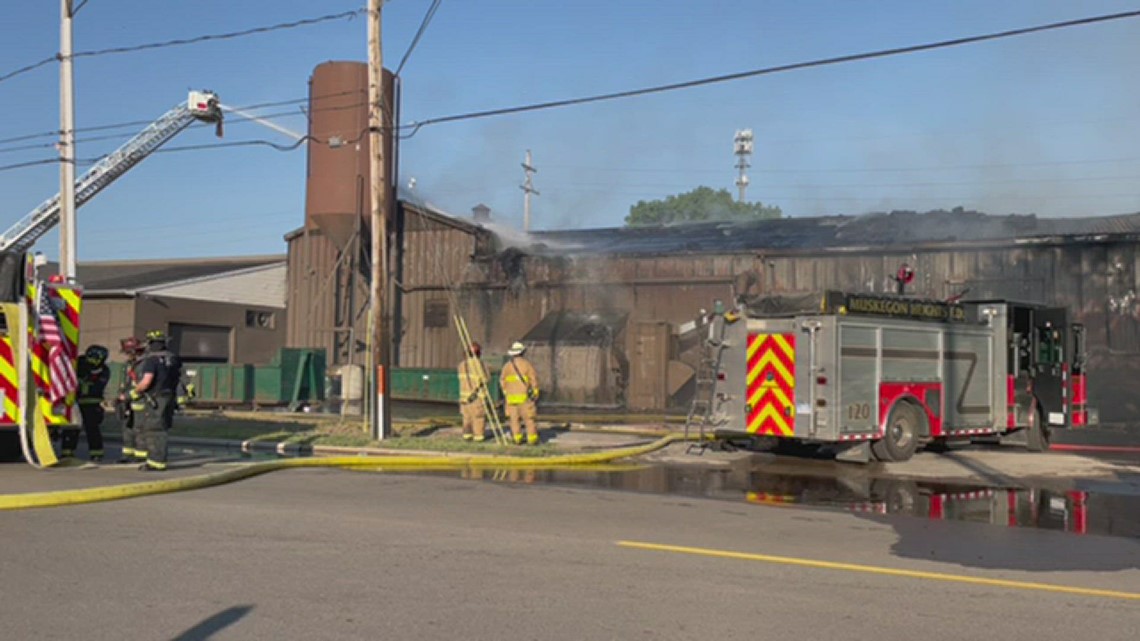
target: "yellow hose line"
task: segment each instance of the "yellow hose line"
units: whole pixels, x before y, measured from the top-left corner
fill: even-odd
[[[520,468],[537,468],[594,465],[647,454],[683,438],[678,435],[668,435],[649,444],[600,452],[536,457],[479,455],[464,455],[441,458],[432,456],[346,456],[322,458],[302,458],[271,461],[243,465],[220,472],[174,479],[72,490],[0,495],[0,510],[11,510],[65,506],[125,499],[158,494],[198,489],[220,485],[282,469],[338,467],[342,468],[405,469]]]

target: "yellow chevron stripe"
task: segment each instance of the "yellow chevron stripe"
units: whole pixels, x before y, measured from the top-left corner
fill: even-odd
[[[790,408],[790,415],[794,417],[795,409],[793,404],[781,388],[775,386],[772,391],[782,408]]]
[[[74,289],[66,288],[59,288],[57,291],[66,304],[73,309],[79,309],[81,298]]]
[[[792,431],[790,430],[786,421],[777,409],[770,405],[762,409],[756,417],[750,422],[749,429],[750,432],[756,432],[760,430],[764,423],[770,420],[776,424],[777,432],[782,435],[791,435]]]
[[[789,387],[794,387],[795,383],[794,378],[776,354],[771,351],[769,351],[760,357],[760,359],[752,369],[748,372],[747,379],[747,385],[752,385],[759,376],[765,367],[770,364],[774,367],[777,373]],[[770,383],[762,382],[765,385],[771,385]]]
[[[749,344],[747,352],[747,361],[750,361],[756,352],[766,341],[767,335],[755,335],[751,343]]]
[[[773,339],[778,347],[788,359],[790,361],[794,362],[794,348],[788,343],[786,338],[782,335],[776,334],[778,335],[773,335]]]
[[[748,405],[752,407],[757,407],[771,388],[765,387],[758,387],[753,391],[748,400]]]
[[[15,400],[6,398],[4,400],[4,414],[6,418],[14,422],[18,422],[19,405]]]
[[[0,377],[9,382],[14,386],[18,388],[18,374],[14,364],[6,360],[0,359]]]

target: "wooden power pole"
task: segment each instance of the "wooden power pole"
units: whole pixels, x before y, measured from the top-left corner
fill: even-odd
[[[390,406],[388,400],[388,381],[390,374],[390,346],[387,307],[390,302],[384,297],[388,280],[388,240],[387,181],[384,163],[384,136],[385,110],[381,37],[381,11],[383,0],[369,0],[368,27],[368,79],[370,172],[371,234],[370,337],[371,350],[373,402],[369,404],[371,408],[370,421],[373,438],[380,440],[391,437]]]

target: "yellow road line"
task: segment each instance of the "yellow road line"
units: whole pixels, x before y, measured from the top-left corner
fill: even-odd
[[[731,551],[622,540],[615,542],[618,546],[645,550],[671,552],[732,559],[755,561],[821,569],[839,570],[891,576],[999,587],[1121,599],[1140,600],[1140,593],[1108,590],[1051,584],[987,578],[972,576],[910,570],[791,557],[735,552]]]

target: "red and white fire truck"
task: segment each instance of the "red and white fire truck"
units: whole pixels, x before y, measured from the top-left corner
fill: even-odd
[[[1085,373],[1086,355],[1084,327],[1071,321],[1065,308],[1000,301],[947,302],[886,295],[829,292],[800,296],[769,296],[747,301],[715,319],[708,340],[714,380],[702,425],[720,435],[762,437],[836,446],[838,459],[850,460],[906,461],[922,445],[943,446],[979,437],[1023,432],[1028,450],[1048,450],[1052,430],[1089,424]]]

